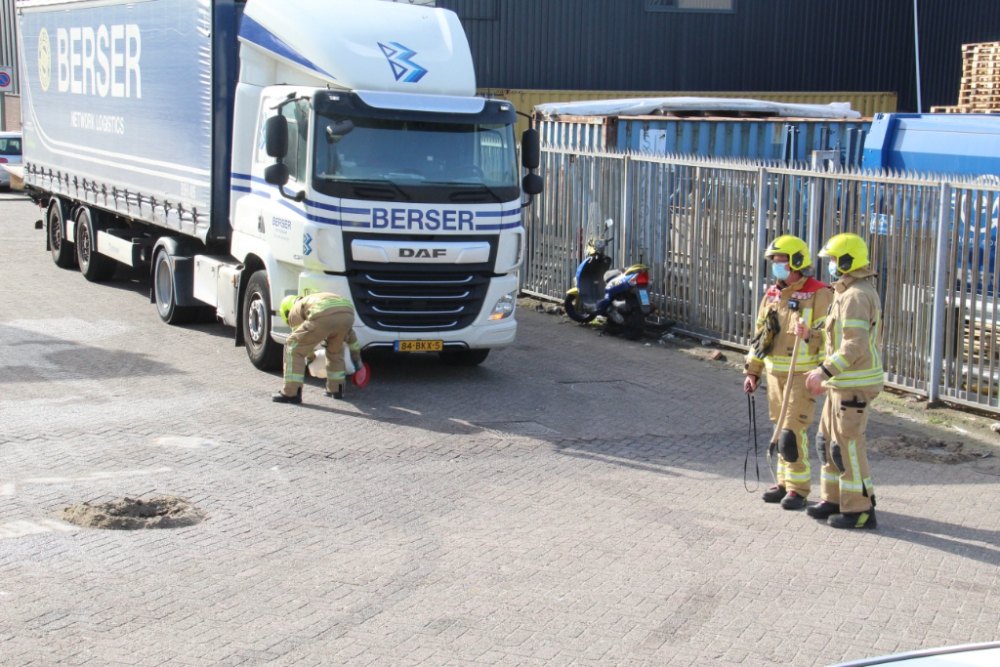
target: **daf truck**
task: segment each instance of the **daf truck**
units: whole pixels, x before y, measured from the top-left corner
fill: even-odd
[[[150,299],[167,324],[188,323],[208,310],[235,329],[235,340],[259,369],[281,367],[281,346],[290,332],[275,308],[286,295],[331,292],[350,297],[356,310],[356,331],[363,348],[383,347],[400,352],[438,352],[447,363],[472,366],[515,339],[516,272],[524,251],[523,207],[540,189],[537,131],[525,132],[519,163],[513,104],[476,96],[474,68],[466,36],[455,13],[423,4],[369,0],[19,0],[16,5],[21,54],[25,187],[44,212],[47,246],[58,267],[77,267],[88,281],[109,280],[120,263],[150,271]]]

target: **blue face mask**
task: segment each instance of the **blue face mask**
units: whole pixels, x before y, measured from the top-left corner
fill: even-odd
[[[828,264],[828,271],[830,276],[834,278],[838,278],[838,265],[837,260],[831,259]]]
[[[787,280],[790,274],[788,264],[774,262],[776,263],[772,263],[772,276],[778,280]]]

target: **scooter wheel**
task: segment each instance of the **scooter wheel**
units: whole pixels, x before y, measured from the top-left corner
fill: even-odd
[[[622,333],[627,340],[637,340],[642,337],[645,327],[645,317],[637,300],[631,299],[631,310],[625,314],[626,323],[623,327]]]
[[[592,321],[597,317],[596,313],[582,314],[577,311],[578,301],[578,295],[567,295],[564,301],[564,309],[568,317],[575,322],[584,323],[588,323]]]

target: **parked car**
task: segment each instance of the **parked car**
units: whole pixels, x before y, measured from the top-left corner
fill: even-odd
[[[926,650],[842,663],[832,667],[872,667],[885,665],[892,667],[992,667],[1000,664],[1000,642],[992,642]]]
[[[5,189],[10,187],[10,181],[11,173],[1,167],[5,164],[20,165],[22,161],[22,140],[20,132],[0,132],[0,187]]]

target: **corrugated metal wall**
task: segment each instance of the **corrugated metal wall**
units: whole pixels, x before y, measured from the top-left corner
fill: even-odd
[[[7,66],[14,67],[14,88],[12,92],[19,93],[19,75],[17,55],[16,28],[14,8],[15,0],[0,0],[0,66]]]
[[[735,14],[645,12],[642,0],[437,0],[437,5],[458,11],[470,40],[480,87],[519,89],[824,92],[829,91],[887,91],[899,93],[899,110],[916,110],[912,0],[739,0]],[[920,16],[923,106],[954,104],[958,97],[962,43],[1000,40],[1000,0],[919,0]]]

